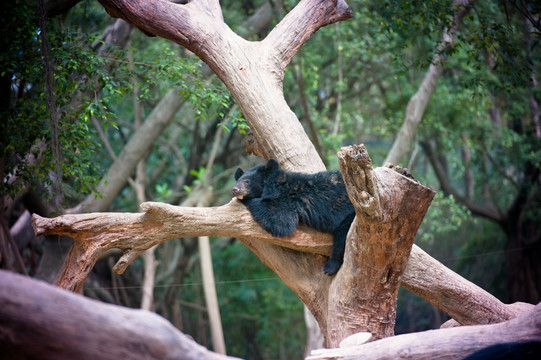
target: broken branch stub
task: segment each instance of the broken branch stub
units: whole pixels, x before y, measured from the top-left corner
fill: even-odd
[[[349,231],[343,266],[330,286],[328,314],[333,314],[327,320],[327,346],[337,346],[340,341],[348,336],[358,332],[365,331],[372,333],[375,338],[393,336],[396,313],[396,300],[401,277],[405,269],[415,236],[435,193],[433,190],[394,169],[383,167],[374,169],[365,147],[356,145],[342,148],[338,155],[341,169],[347,189],[357,215]]]

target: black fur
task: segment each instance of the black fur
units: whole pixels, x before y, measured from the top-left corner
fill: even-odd
[[[322,269],[328,275],[333,275],[338,271],[343,262],[346,237],[355,215],[354,209],[349,199],[341,173],[337,171],[329,171],[312,174],[289,172],[280,169],[278,163],[271,158],[265,165],[258,165],[244,172],[239,167],[235,173],[236,184],[232,189],[232,194],[244,203],[248,208],[255,220],[266,230],[276,237],[284,237],[292,234],[300,222],[321,231],[333,234],[333,248],[331,256]]]
[[[480,350],[464,358],[464,360],[537,360],[541,359],[541,340],[536,341],[517,343],[506,343],[490,346]]]

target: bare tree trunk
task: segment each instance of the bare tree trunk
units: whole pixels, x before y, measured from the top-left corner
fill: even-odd
[[[208,236],[199,236],[198,241],[200,257],[200,261],[205,301],[209,319],[213,347],[215,352],[226,355],[225,343],[215,282],[211,250],[210,244],[210,240]],[[212,193],[210,189],[206,187],[209,182],[221,137],[223,133],[223,129],[218,129],[215,136],[213,145],[206,166],[205,178],[200,182],[204,184],[201,188],[203,195],[198,198],[197,207],[206,206],[211,202]]]
[[[205,236],[198,237],[203,286],[211,331],[211,335],[214,351],[220,354],[226,354],[226,350],[218,301],[215,284],[212,262],[209,237]]]
[[[399,132],[393,143],[392,147],[383,163],[399,164],[403,157],[409,152],[419,124],[422,119],[427,105],[433,93],[438,80],[441,75],[446,56],[445,49],[449,48],[454,41],[458,28],[461,24],[462,20],[476,0],[455,0],[453,6],[456,10],[455,16],[450,28],[445,30],[432,62],[428,69],[416,94],[412,96],[407,106],[405,114],[405,119]]]
[[[141,309],[152,311],[154,308],[154,291],[155,277],[157,264],[155,254],[156,246],[153,246],[143,253],[144,273],[142,287]],[[146,193],[145,195],[146,182],[145,167],[146,163],[144,155],[141,160],[137,163],[136,167],[134,188],[136,195],[138,205],[146,201]],[[143,110],[139,100],[139,89],[136,83],[134,83],[133,105],[134,109],[134,120],[136,132],[142,125]],[[133,63],[133,53],[130,48],[128,55],[131,69],[134,70]]]
[[[306,306],[304,306],[304,315],[307,332],[305,348],[304,353],[304,357],[308,356],[313,350],[320,349],[324,347],[324,338],[321,330],[315,318],[310,312]]]
[[[125,252],[113,270],[122,273],[132,260],[148,247],[172,238],[197,235],[222,236],[236,237],[253,249],[270,248],[275,252],[255,253],[295,291],[315,316],[323,330],[329,345],[335,345],[344,337],[365,329],[380,337],[392,335],[396,297],[400,276],[405,267],[413,237],[434,193],[393,169],[383,168],[372,170],[364,148],[343,149],[343,155],[355,163],[346,168],[353,173],[359,173],[358,164],[363,164],[366,174],[359,178],[344,174],[345,179],[361,189],[357,191],[347,188],[360,210],[356,215],[366,218],[353,226],[364,228],[362,247],[357,232],[350,232],[343,269],[332,279],[319,270],[326,258],[316,254],[329,254],[331,245],[328,236],[302,225],[291,238],[275,238],[255,224],[246,208],[237,201],[215,208],[185,208],[155,203],[141,204],[145,214],[94,214],[66,215],[49,220],[34,215],[34,223],[37,233],[66,233],[76,239],[72,252],[56,282],[59,286],[76,291],[80,289],[93,264],[102,252],[111,247],[122,248]],[[360,312],[359,295],[367,299],[363,306],[374,311],[373,318],[384,316],[382,323]],[[402,204],[396,208],[401,210],[390,215],[382,210],[389,207],[391,199]],[[378,311],[382,306],[384,300],[385,314],[381,315]],[[381,285],[374,287],[374,276]],[[281,246],[304,251],[294,252]],[[395,249],[392,253],[387,253],[386,248]],[[391,196],[390,188],[397,198]],[[375,255],[365,256],[372,251]],[[115,232],[111,232],[113,223]],[[322,236],[328,241],[322,242]]]

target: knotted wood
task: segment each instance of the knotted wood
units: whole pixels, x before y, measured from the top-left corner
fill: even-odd
[[[327,346],[336,347],[342,339],[357,332],[366,331],[372,333],[376,339],[394,335],[397,295],[401,277],[405,270],[415,236],[435,193],[434,191],[418,182],[399,168],[382,167],[373,169],[372,163],[364,146],[351,146],[341,150],[338,154],[341,171],[344,177],[348,192],[356,211],[356,217],[350,229],[346,245],[346,253],[343,266],[332,283],[329,292]]]

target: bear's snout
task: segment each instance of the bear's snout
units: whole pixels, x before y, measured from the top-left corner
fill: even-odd
[[[234,197],[235,197],[240,200],[242,200],[244,196],[242,189],[236,186],[234,186],[231,191]]]

